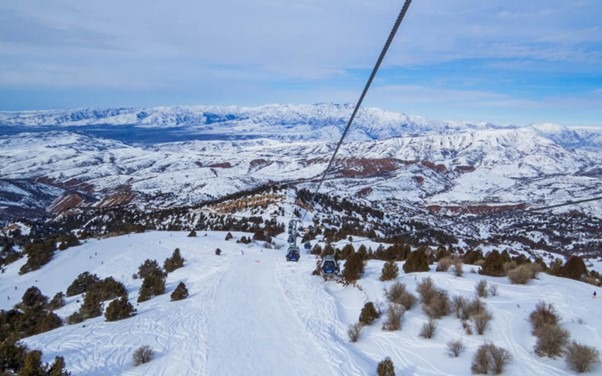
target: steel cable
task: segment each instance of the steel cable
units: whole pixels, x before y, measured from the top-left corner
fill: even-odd
[[[357,102],[338,143],[322,176],[315,191],[312,196],[309,203],[311,205],[314,201],[326,177],[334,162],[336,156],[348,132],[363,101],[370,87],[375,76],[379,69],[400,25],[403,20],[408,9],[411,3],[411,0],[406,0],[396,20],[394,25],[380,54],[369,78]],[[306,210],[301,220],[302,223],[308,211]]]

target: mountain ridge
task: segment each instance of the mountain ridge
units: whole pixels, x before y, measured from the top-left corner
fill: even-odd
[[[110,131],[141,132],[143,128],[184,133],[188,139],[215,139],[219,136],[239,139],[246,137],[288,140],[314,140],[331,141],[338,140],[352,112],[353,104],[279,105],[273,104],[256,107],[228,106],[163,106],[148,108],[107,108],[101,109],[87,108],[70,110],[0,111],[0,122],[2,133],[43,130],[53,130],[57,127],[70,130],[95,131],[98,126],[111,138]],[[411,136],[428,133],[438,134],[491,129],[529,129],[566,147],[593,150],[602,150],[602,130],[582,127],[567,127],[553,124],[509,125],[502,126],[484,122],[479,123],[430,120],[422,117],[387,111],[376,108],[361,108],[347,137],[347,141],[364,141]],[[149,145],[157,141],[150,139]]]
[[[0,222],[33,216],[55,216],[71,209],[115,208],[131,205],[147,211],[194,207],[263,187],[278,186],[314,190],[327,165],[346,119],[341,114],[352,109],[345,105],[273,106],[267,112],[255,107],[256,118],[231,118],[232,108],[222,108],[218,118],[208,121],[209,131],[198,132],[198,127],[76,126],[39,127],[28,125],[9,127],[15,132],[0,136]],[[381,110],[365,111],[360,115],[355,134],[343,143],[319,192],[343,200],[365,204],[394,216],[408,216],[404,220],[420,219],[435,225],[450,216],[493,212],[512,207],[529,208],[553,205],[601,195],[602,149],[593,130],[576,130],[548,124],[520,127],[502,127],[486,124],[472,126],[408,123],[406,128],[398,126],[400,120],[407,119],[404,114],[391,115]],[[548,213],[560,215],[554,221],[565,221],[563,215],[580,215],[592,222],[602,218],[602,203],[594,202],[554,209]],[[299,113],[287,114],[292,106]],[[595,234],[590,240],[595,243],[599,237]],[[170,143],[170,133],[178,137]],[[574,244],[579,244],[579,236],[575,235]]]

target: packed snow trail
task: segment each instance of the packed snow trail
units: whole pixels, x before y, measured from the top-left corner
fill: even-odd
[[[336,375],[336,370],[332,367],[331,362],[317,347],[305,328],[296,318],[296,314],[291,308],[281,291],[277,277],[278,263],[285,258],[281,252],[268,251],[262,252],[256,249],[247,249],[238,258],[233,260],[221,281],[209,320],[207,371],[208,375],[250,375],[254,374],[269,375],[304,375],[313,374]]]
[[[366,375],[366,369],[374,369],[374,362],[363,354],[359,353],[348,340],[346,324],[342,321],[342,317],[336,299],[324,288],[328,284],[338,285],[334,282],[324,282],[321,277],[312,276],[312,271],[315,266],[314,257],[307,255],[300,264],[282,262],[287,265],[280,265],[277,270],[278,277],[282,292],[300,324],[305,328],[305,332],[314,339],[316,348],[328,359],[340,375]],[[358,311],[363,298],[362,293],[358,290],[349,287],[351,295],[356,296],[352,301],[357,304],[356,309]]]
[[[101,241],[90,240],[84,245],[59,253],[51,263],[40,270],[24,275],[15,293],[21,294],[29,285],[38,284],[46,294],[52,295],[57,291],[63,291],[80,272],[89,271],[103,277],[111,275],[125,283],[130,295],[130,302],[137,307],[137,314],[131,318],[114,322],[106,322],[104,316],[90,319],[75,325],[65,325],[52,331],[25,339],[31,347],[44,350],[45,361],[50,361],[57,355],[64,356],[69,370],[74,375],[206,375],[207,331],[208,316],[221,279],[230,262],[229,257],[217,257],[212,252],[218,244],[226,253],[233,253],[223,241],[224,233],[214,233],[202,238],[189,238],[183,233],[166,233],[154,232],[106,239]],[[169,274],[166,285],[167,293],[140,304],[136,304],[140,280],[134,280],[130,276],[146,258],[155,259],[161,263],[176,247],[180,248],[186,260],[184,267]],[[156,353],[153,361],[134,368],[132,362],[132,353],[142,345],[149,345]],[[189,298],[179,302],[170,302],[169,295],[179,281],[185,281],[190,293]],[[64,318],[79,307],[82,296],[67,297],[67,306],[58,311]]]
[[[110,275],[125,283],[131,302],[137,309],[137,314],[129,319],[106,323],[104,316],[90,319],[76,325],[65,325],[55,330],[25,339],[29,347],[44,350],[44,361],[52,361],[55,356],[64,356],[69,370],[74,376],[87,375],[281,375],[285,372],[291,375],[323,374],[328,375],[365,375],[357,365],[358,359],[366,370],[365,358],[355,352],[345,339],[345,326],[337,315],[334,298],[323,291],[322,279],[310,276],[315,261],[304,255],[299,263],[286,263],[283,251],[263,250],[255,245],[242,245],[224,241],[225,233],[213,233],[195,238],[188,238],[185,233],[152,232],[99,240],[91,239],[81,246],[61,252],[44,268],[21,276],[16,272],[25,259],[12,264],[0,278],[12,281],[0,284],[0,291],[9,297],[0,308],[9,309],[30,285],[38,285],[47,296],[65,290],[77,275],[85,271],[96,273],[102,278]],[[165,260],[177,246],[186,260],[184,267],[169,274],[167,281],[167,293],[140,304],[135,304],[141,280],[131,277],[145,259]],[[156,353],[152,361],[137,367],[132,364],[132,353],[142,345],[149,345]],[[169,294],[181,280],[186,283],[191,296],[182,301],[170,302]],[[83,299],[78,295],[66,299],[68,304],[57,312],[65,318],[78,309]],[[214,250],[222,248],[222,256],[216,256]]]

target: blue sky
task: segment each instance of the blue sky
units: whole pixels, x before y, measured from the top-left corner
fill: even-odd
[[[8,0],[0,3],[0,110],[14,110],[117,106],[139,107],[184,104],[258,105],[272,103],[355,103],[404,0],[219,0],[123,0],[85,1],[59,0]],[[476,121],[523,125],[537,122],[602,126],[602,0],[533,0],[529,1],[473,0],[414,0],[366,100],[364,105],[441,120]]]

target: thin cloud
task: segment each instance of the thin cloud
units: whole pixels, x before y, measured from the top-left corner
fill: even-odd
[[[30,16],[22,15],[12,10],[8,10],[0,13],[0,42],[11,47],[32,47],[46,49],[70,49],[75,48],[84,49],[91,48],[101,50],[113,50],[118,48],[113,44],[114,38],[107,34],[99,31],[87,29],[85,27],[63,28],[47,24]]]
[[[278,102],[346,102],[355,101],[399,11],[400,2],[368,2],[364,0],[303,0],[288,2],[273,0],[245,1],[241,0],[205,1],[192,0],[154,1],[139,0],[121,1],[21,0],[0,4],[0,90],[4,93],[30,91],[31,97],[39,95],[35,88],[59,90],[73,102],[98,88],[112,92],[116,101],[145,91],[139,105],[173,102],[174,98],[187,103],[224,103],[245,105]],[[440,108],[453,104],[471,100],[500,108],[515,105],[523,108],[548,96],[544,90],[552,90],[565,99],[580,98],[580,91],[593,91],[602,78],[598,67],[602,65],[602,7],[599,0],[510,2],[499,0],[421,0],[413,3],[385,60],[374,89],[384,93],[394,87],[422,88],[409,97],[398,89],[399,101],[395,104],[382,95],[383,108],[409,112],[404,101],[423,105],[414,107],[419,114],[432,118],[426,105],[436,96]],[[0,99],[0,108],[27,107],[27,102],[17,103],[9,94]],[[474,106],[463,105],[467,120],[481,115]],[[568,92],[562,82],[571,82],[573,77],[581,78]],[[84,103],[94,103],[94,97],[88,96]],[[107,98],[97,98],[98,102],[107,103]],[[41,96],[35,103],[43,103]]]

